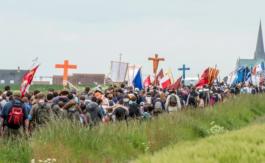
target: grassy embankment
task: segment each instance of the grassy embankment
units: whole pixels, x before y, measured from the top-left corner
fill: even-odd
[[[170,162],[183,163],[193,162],[212,163],[216,162],[223,163],[257,163],[264,162],[265,158],[265,143],[264,138],[265,128],[265,124],[258,124],[260,125],[255,125],[236,131],[229,132],[222,135],[213,136],[208,138],[197,141],[192,141],[180,143],[172,147],[168,147],[157,153],[153,155],[149,154],[140,158],[134,162],[153,163],[166,163]]]
[[[257,118],[265,115],[265,95],[257,95],[255,96],[242,96],[235,99],[231,99],[224,104],[220,104],[212,108],[201,110],[190,111],[185,111],[171,115],[165,114],[154,120],[146,122],[132,121],[127,127],[125,123],[119,123],[101,126],[90,129],[78,127],[66,121],[50,123],[47,127],[42,129],[38,132],[35,132],[31,140],[27,142],[23,141],[21,143],[9,145],[0,141],[0,160],[6,162],[11,162],[15,160],[22,162],[26,162],[33,158],[38,159],[56,158],[58,162],[124,162],[135,159],[141,155],[153,153],[167,146],[188,140],[192,141],[209,136],[209,130],[213,121],[218,125],[224,127],[226,131],[238,129],[247,125],[252,122]]]

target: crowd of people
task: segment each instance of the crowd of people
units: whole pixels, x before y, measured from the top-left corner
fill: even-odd
[[[101,123],[107,123],[119,121],[127,121],[131,119],[135,119],[146,120],[159,115],[159,114],[176,112],[188,109],[202,109],[207,106],[212,106],[219,102],[223,102],[228,97],[243,93],[252,94],[259,93],[265,91],[264,87],[258,87],[248,84],[240,84],[230,87],[223,83],[216,83],[211,86],[205,86],[199,89],[192,86],[184,86],[176,90],[161,89],[155,86],[151,86],[143,90],[135,89],[122,84],[119,86],[110,86],[107,90],[102,90],[100,86],[93,90],[88,87],[82,92],[78,92],[75,90],[66,90],[56,91],[52,89],[45,93],[41,92],[37,90],[22,97],[20,93],[16,91],[12,92],[9,86],[6,86],[3,92],[0,92],[0,127],[1,125],[0,135],[9,137],[13,135],[23,135],[23,130],[25,134],[30,135],[36,128],[44,126],[52,119],[67,119],[79,123],[85,127],[91,127],[96,126]]]

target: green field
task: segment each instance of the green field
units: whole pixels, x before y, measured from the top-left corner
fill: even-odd
[[[42,92],[46,92],[50,89],[53,89],[57,91],[60,90],[61,90],[65,88],[61,85],[38,85],[34,84],[30,86],[30,91],[32,92],[36,90],[38,90]],[[90,84],[86,85],[82,85],[76,86],[77,89],[81,91],[83,91],[86,86],[90,86],[88,87],[93,88],[96,86],[93,84]],[[20,85],[10,85],[11,89],[11,90],[15,91],[16,90],[20,90]],[[5,85],[1,85],[0,83],[0,90],[4,90]]]
[[[173,147],[169,147],[153,155],[144,156],[134,162],[141,163],[179,163],[190,163],[194,162],[199,163],[212,163],[216,162],[221,163],[260,163],[265,161],[265,142],[264,138],[265,128],[265,124],[258,124],[260,125],[255,125],[236,131],[229,132],[223,135],[219,135],[197,141],[192,141],[175,144]]]
[[[36,90],[38,90],[42,92],[46,92],[50,89],[55,89],[53,90],[59,91],[65,88],[61,85],[43,85],[33,84],[32,86],[31,84],[29,91],[32,92]],[[78,90],[80,92],[84,91],[85,87],[96,88],[96,85],[94,84],[89,84],[85,85],[81,85],[75,86]],[[10,86],[12,91],[15,91],[20,90],[20,85],[11,84]],[[108,84],[101,86],[103,90],[107,89],[110,85]],[[0,90],[4,90],[4,87],[7,85],[0,84]]]
[[[49,90],[50,89],[59,90],[63,89],[63,86],[59,85],[31,85],[30,90],[30,91],[39,90],[45,92]],[[20,85],[10,85],[12,91],[13,90],[20,90]],[[0,90],[4,90],[5,85],[1,85],[0,83]]]
[[[33,137],[29,140],[22,140],[18,142],[10,142],[0,141],[0,161],[5,162],[28,162],[33,158],[37,160],[44,160],[48,158],[54,158],[59,162],[126,162],[136,160],[143,155],[150,155],[166,147],[185,142],[190,141],[194,143],[210,136],[239,129],[247,126],[265,115],[265,95],[260,95],[252,96],[239,96],[215,107],[202,110],[190,110],[168,115],[167,113],[150,121],[133,121],[129,122],[128,126],[124,123],[118,123],[107,125],[103,125],[90,129],[81,127],[66,120],[58,121],[54,121],[47,126],[39,131],[34,133]],[[242,152],[242,155],[247,154]]]

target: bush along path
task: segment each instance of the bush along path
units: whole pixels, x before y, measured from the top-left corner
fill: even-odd
[[[135,159],[141,155],[146,154],[151,154],[165,147],[187,140],[195,140],[209,136],[227,132],[246,126],[265,114],[265,95],[249,96],[239,96],[224,103],[216,105],[215,107],[201,110],[192,110],[184,111],[173,114],[164,114],[150,121],[131,121],[128,125],[125,123],[115,123],[107,125],[102,125],[91,129],[85,128],[75,125],[68,121],[63,120],[55,122],[52,122],[45,127],[34,133],[30,141],[20,141],[20,143],[11,143],[11,145],[3,141],[0,141],[0,161],[12,162],[14,160],[24,160],[29,162],[31,159],[40,160],[45,160],[48,158],[53,158],[60,162],[127,162]],[[5,149],[16,150],[11,157]]]

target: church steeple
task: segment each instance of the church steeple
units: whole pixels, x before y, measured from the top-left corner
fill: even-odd
[[[256,48],[254,59],[261,59],[265,60],[265,54],[264,49],[263,38],[262,29],[261,20],[260,22],[259,31],[258,36]]]

